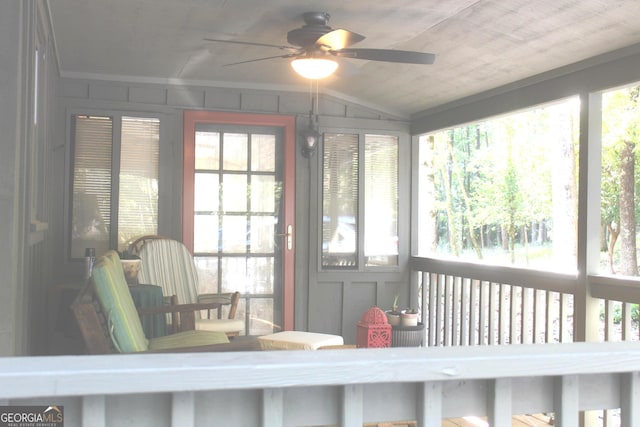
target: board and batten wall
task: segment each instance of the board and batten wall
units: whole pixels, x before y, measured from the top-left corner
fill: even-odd
[[[382,271],[323,271],[319,268],[321,177],[321,152],[310,159],[302,157],[297,140],[296,164],[295,297],[295,329],[343,335],[346,342],[355,343],[356,325],[363,313],[373,305],[390,308],[394,294],[400,292],[403,304],[409,305],[408,259],[410,156],[409,122],[403,118],[345,101],[320,91],[318,106],[320,131],[398,135],[400,145],[400,201],[399,205],[400,242],[404,242],[399,267]],[[182,116],[185,109],[235,112],[295,115],[298,130],[307,126],[311,97],[307,89],[284,91],[181,85],[153,82],[132,82],[63,77],[59,84],[57,120],[62,122],[56,139],[65,145],[65,163],[56,165],[56,169],[65,171],[65,187],[69,181],[70,136],[69,118],[72,113],[105,114],[111,112],[152,114],[160,117],[160,168],[159,233],[179,239],[181,235],[182,138]],[[55,263],[59,268],[57,275],[63,277],[70,272],[79,273],[80,265],[70,265],[61,250]],[[68,223],[64,208],[69,202],[67,191],[57,197],[57,224]],[[64,247],[64,237],[61,231],[55,244]]]

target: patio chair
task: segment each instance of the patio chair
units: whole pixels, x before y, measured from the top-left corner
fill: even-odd
[[[92,276],[87,285],[74,301],[71,307],[77,321],[89,354],[131,353],[142,352],[176,352],[254,350],[260,349],[259,344],[248,340],[230,343],[226,334],[222,332],[187,330],[171,335],[148,339],[143,331],[139,313],[171,313],[174,323],[182,323],[184,330],[194,326],[194,311],[211,308],[212,304],[194,304],[165,306],[136,310],[133,300],[128,288],[118,254],[114,251],[110,251],[98,258],[95,263]]]
[[[140,282],[162,286],[165,296],[176,295],[179,303],[184,304],[199,304],[204,303],[217,304],[217,309],[213,310],[207,310],[208,318],[203,318],[200,313],[196,313],[195,324],[195,329],[200,330],[224,332],[230,337],[239,335],[244,329],[244,321],[235,317],[240,296],[239,292],[214,294],[198,294],[199,284],[196,266],[192,255],[181,242],[166,238],[158,238],[154,239],[147,236],[144,243],[139,249],[139,255],[142,261],[138,277]],[[211,311],[217,312],[215,318],[211,318]],[[227,315],[223,317],[223,312],[228,310]]]

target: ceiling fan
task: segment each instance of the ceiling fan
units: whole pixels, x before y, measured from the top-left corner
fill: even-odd
[[[362,35],[343,29],[333,29],[328,26],[330,15],[325,12],[307,12],[302,15],[305,24],[301,27],[287,32],[287,40],[291,45],[276,45],[263,43],[205,38],[206,41],[258,46],[275,48],[288,52],[284,54],[253,59],[225,65],[236,65],[278,58],[294,58],[291,64],[295,71],[304,77],[312,79],[324,78],[332,74],[339,65],[332,57],[339,57],[366,60],[413,64],[432,64],[435,60],[435,54],[410,51],[386,49],[356,48],[348,47],[366,39]]]

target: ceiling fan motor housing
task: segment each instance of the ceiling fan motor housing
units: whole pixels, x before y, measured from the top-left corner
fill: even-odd
[[[303,27],[292,30],[287,33],[287,39],[288,43],[305,48],[313,48],[316,42],[320,37],[329,32],[333,29],[327,25],[330,15],[325,12],[307,12],[302,15],[305,22]]]

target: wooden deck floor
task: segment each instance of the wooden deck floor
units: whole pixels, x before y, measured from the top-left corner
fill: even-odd
[[[541,414],[535,414],[531,415],[522,415],[514,416],[512,420],[512,427],[546,427],[554,425],[553,419],[547,415]],[[443,420],[442,427],[490,427],[486,419],[475,417],[466,417],[464,418],[455,418]],[[365,423],[363,427],[416,427],[416,421],[397,421],[395,422]],[[315,426],[318,427],[336,427],[334,426]]]
[[[512,427],[547,427],[554,424],[552,418],[543,414],[535,414],[533,415],[522,415],[514,416],[512,420]],[[484,418],[466,417],[464,418],[459,418],[443,420],[442,427],[489,427],[489,425]]]

